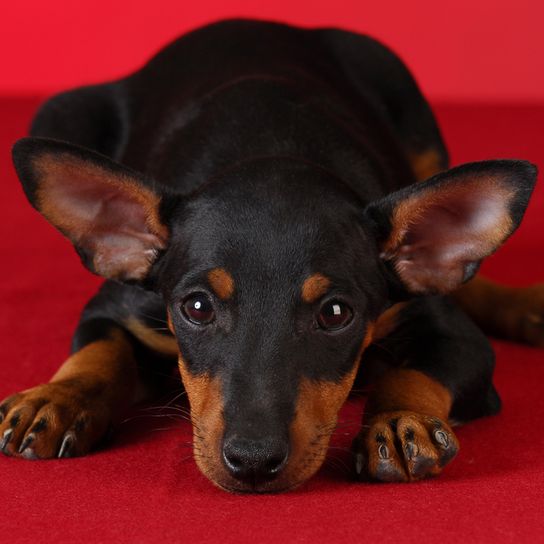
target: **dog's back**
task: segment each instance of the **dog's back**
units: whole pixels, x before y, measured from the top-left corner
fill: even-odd
[[[189,192],[220,173],[228,165],[262,156],[304,157],[348,183],[366,202],[411,182],[420,176],[417,164],[432,162],[423,177],[447,166],[447,156],[432,114],[409,73],[395,55],[371,38],[333,29],[306,30],[273,23],[242,20],[217,23],[192,32],[165,48],[137,73],[112,84],[84,88],[60,95],[45,105],[33,125],[32,134],[72,141],[97,150],[181,193]]]

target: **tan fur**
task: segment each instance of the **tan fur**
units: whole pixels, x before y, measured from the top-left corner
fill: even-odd
[[[208,272],[207,276],[210,284],[216,295],[222,300],[228,300],[233,296],[235,285],[232,277],[224,268],[214,268]]]
[[[125,321],[125,325],[130,332],[142,343],[154,351],[166,356],[178,357],[179,351],[176,339],[169,334],[162,334],[153,330],[135,318],[131,317]]]
[[[330,280],[319,272],[308,277],[303,283],[301,296],[304,302],[310,304],[316,301],[326,293],[330,286]]]
[[[175,331],[172,319],[170,313],[170,312],[167,308],[167,326],[171,333],[175,336]]]
[[[442,165],[443,161],[440,153],[434,149],[429,149],[423,152],[410,154],[409,159],[414,175],[418,181],[423,181],[429,178],[443,170],[443,166]]]
[[[115,374],[125,368],[124,361],[133,360],[133,350],[129,341],[121,331],[117,330],[113,330],[110,334],[111,338],[97,341],[87,345],[67,359],[66,361],[55,374],[50,382],[56,382],[77,377],[82,379],[97,380],[104,380],[105,384],[113,377],[120,377]]]
[[[382,412],[401,411],[410,411],[430,416],[435,416],[447,422],[452,403],[452,396],[449,390],[437,381],[417,370],[402,368],[389,371],[378,381],[368,401],[366,412],[369,418]]]
[[[211,378],[207,375],[197,376],[192,374],[182,356],[180,355],[178,362],[183,383],[189,399],[193,426],[193,444],[196,463],[204,475],[221,487],[221,482],[230,482],[231,478],[226,471],[221,460],[221,442],[224,430],[223,407],[223,400],[220,381],[216,378]]]
[[[350,391],[357,372],[362,354],[371,342],[373,337],[374,327],[370,325],[355,360],[351,371],[338,382],[319,381],[317,382],[304,379],[299,386],[299,394],[296,409],[295,418],[291,426],[291,438],[292,450],[289,462],[282,477],[290,487],[307,479],[319,469],[326,455],[329,441],[337,421],[338,412],[345,401]]]
[[[272,491],[289,489],[303,482],[319,469],[325,456],[330,436],[336,423],[337,413],[348,395],[356,375],[362,353],[372,340],[373,326],[370,326],[351,370],[340,382],[313,382],[305,379],[300,384],[295,418],[291,427],[291,437],[292,449],[287,466],[278,479],[263,485],[262,490]],[[239,487],[239,483],[228,474],[221,460],[221,442],[224,430],[223,407],[221,385],[218,379],[207,376],[195,376],[189,370],[184,360],[180,355],[179,362],[180,372],[190,401],[194,432],[195,459],[202,472],[214,483],[224,489],[231,490]]]
[[[390,370],[378,381],[365,406],[364,424],[358,439],[357,451],[363,451],[362,463],[366,458],[366,472],[369,477],[384,481],[409,481],[422,479],[438,474],[459,448],[457,439],[447,423],[452,404],[452,396],[449,390],[437,381],[417,370],[401,368]],[[447,436],[452,449],[449,455],[437,445],[432,437],[437,428]],[[409,439],[413,455],[407,455],[406,443]],[[383,450],[387,455],[379,455]]]
[[[365,475],[373,479],[391,482],[403,482],[420,480],[435,476],[441,472],[446,464],[454,458],[459,448],[459,443],[450,426],[444,421],[440,421],[435,417],[409,411],[399,411],[395,412],[383,412],[368,420],[356,442],[358,451],[363,451],[363,463],[366,458]],[[437,428],[448,441],[447,448],[441,447],[433,436]],[[379,452],[387,452],[387,457],[383,457]]]
[[[398,303],[389,308],[384,312],[380,316],[376,322],[374,329],[373,338],[372,340],[375,341],[384,338],[394,331],[398,323],[399,313],[406,307],[408,303],[404,302],[402,303]]]
[[[464,285],[453,294],[455,299],[463,309],[483,330],[489,334],[515,341],[527,343],[535,346],[544,347],[544,284],[521,287],[510,287],[499,284],[480,276],[476,276],[473,280]]]
[[[11,397],[9,415],[0,425],[0,437],[9,428],[11,415],[20,413],[20,421],[13,431],[7,451],[12,455],[18,455],[18,448],[25,439],[33,440],[21,455],[42,458],[49,458],[57,456],[60,443],[67,432],[77,437],[72,454],[82,455],[88,452],[105,433],[108,427],[134,400],[133,396],[137,382],[137,367],[130,341],[121,330],[112,330],[108,338],[91,343],[69,357],[53,377],[51,382],[28,389]],[[34,426],[41,423],[41,432],[33,432]]]

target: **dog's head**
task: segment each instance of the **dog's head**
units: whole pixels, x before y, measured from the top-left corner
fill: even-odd
[[[519,225],[535,181],[536,168],[523,161],[491,161],[464,165],[365,205],[344,183],[317,167],[291,159],[262,158],[238,164],[187,196],[174,195],[118,164],[89,150],[46,139],[23,139],[14,148],[14,163],[30,202],[74,244],[86,267],[107,278],[139,283],[162,294],[167,306],[171,330],[178,340],[180,372],[189,397],[194,430],[195,457],[203,473],[224,489],[244,491],[271,491],[292,488],[308,478],[321,466],[339,410],[351,388],[362,352],[372,340],[381,314],[392,304],[413,295],[449,292],[474,275],[482,259],[492,253]]]

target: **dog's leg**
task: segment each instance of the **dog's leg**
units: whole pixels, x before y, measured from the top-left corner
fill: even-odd
[[[499,337],[540,347],[544,347],[544,285],[540,284],[524,287],[510,287],[499,284],[478,275],[454,294],[454,298],[468,315],[487,333]]]
[[[365,409],[362,430],[354,442],[356,469],[360,477],[384,481],[413,481],[438,474],[447,463],[453,459],[458,450],[458,442],[450,426],[453,421],[460,422],[495,413],[500,409],[500,401],[492,383],[494,356],[485,336],[452,304],[441,296],[414,301],[398,312],[393,332],[378,343],[375,353],[382,351],[393,356],[391,367],[377,379]]]
[[[84,454],[104,436],[109,427],[134,399],[137,383],[137,367],[133,346],[127,334],[112,321],[102,320],[92,320],[81,325],[77,334],[88,339],[61,367],[49,383],[35,387],[9,397],[0,406],[0,416],[3,420],[0,426],[0,447],[3,452],[11,455],[18,454],[28,458],[41,458],[64,457]]]
[[[155,332],[162,327],[159,315],[148,302],[153,295],[139,294],[137,289],[107,282],[102,290],[87,306],[73,340],[73,352],[49,382],[13,395],[0,404],[0,450],[9,455],[20,455],[26,458],[44,458],[67,457],[85,454],[105,436],[109,428],[117,423],[131,404],[148,396],[165,370],[156,366],[167,361],[163,358],[171,354],[174,368],[176,352],[175,340],[167,333]],[[147,317],[155,320],[153,326],[148,325],[139,315],[137,304]]]

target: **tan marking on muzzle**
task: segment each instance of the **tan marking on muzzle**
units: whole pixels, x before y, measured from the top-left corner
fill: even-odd
[[[302,285],[302,300],[306,303],[310,304],[316,301],[326,293],[330,286],[330,279],[319,273],[315,273],[307,278]]]
[[[193,443],[196,463],[202,473],[214,483],[221,486],[220,482],[225,479],[226,473],[221,461],[221,443],[224,430],[223,407],[223,401],[220,380],[206,375],[195,375],[190,372],[181,354],[178,361],[181,377],[188,396],[193,427]]]
[[[336,425],[338,413],[350,391],[357,373],[361,357],[364,351],[372,341],[374,329],[373,323],[368,328],[351,370],[341,381],[337,382],[303,380],[300,385],[295,417],[291,427],[291,453],[289,462],[282,479],[289,481],[289,487],[307,480],[319,469],[325,458],[330,437]]]

